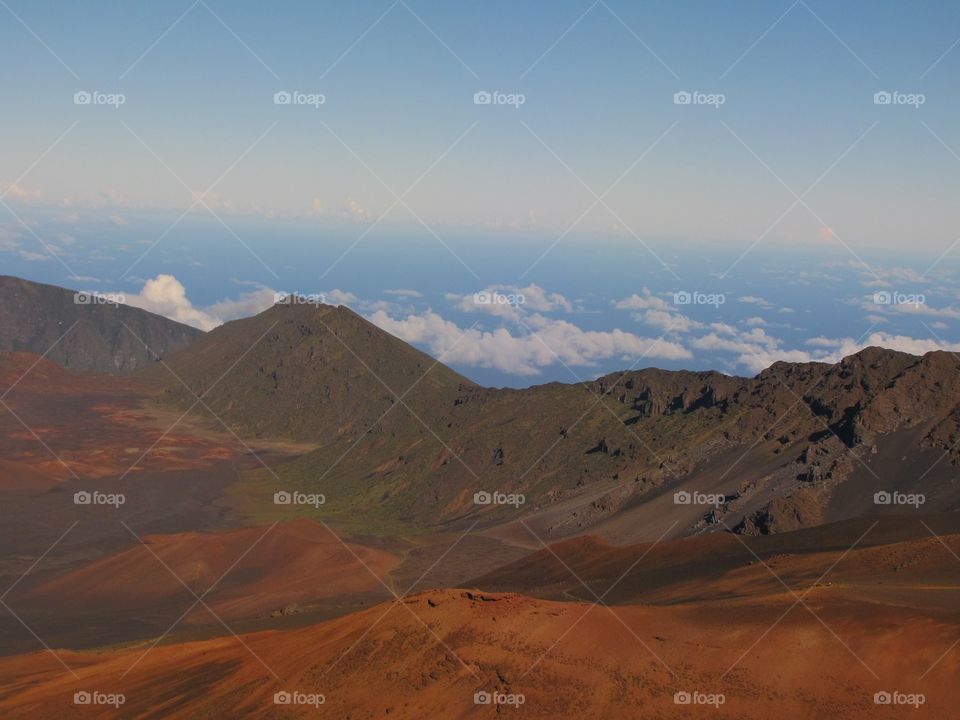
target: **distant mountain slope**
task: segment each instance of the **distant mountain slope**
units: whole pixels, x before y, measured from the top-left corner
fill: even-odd
[[[78,303],[72,290],[7,276],[0,276],[0,351],[22,351],[42,355],[70,369],[115,374],[129,374],[154,362],[154,358],[143,343],[162,356],[182,348],[203,335],[202,331],[131,306],[102,303]]]
[[[656,537],[676,520],[675,534],[693,534],[730,527],[747,534],[773,533],[896,508],[877,508],[873,493],[922,487],[932,512],[960,508],[960,491],[949,480],[960,432],[960,359],[940,351],[921,357],[871,347],[837,363],[778,363],[751,379],[715,373],[647,369],[609,375],[584,384],[553,383],[521,390],[482,388],[346,309],[322,305],[278,305],[255,317],[229,323],[167,360],[170,366],[211,409],[241,434],[285,436],[317,443],[318,449],[278,469],[250,474],[237,502],[260,520],[309,510],[274,506],[268,499],[278,489],[277,472],[286,487],[326,494],[325,514],[372,530],[397,524],[467,526],[478,520],[488,527],[526,516],[547,536],[558,537],[595,529],[633,541]],[[160,367],[149,373],[164,380],[168,397],[183,407],[193,404],[194,396]],[[718,494],[714,505],[674,503],[674,492]],[[523,496],[522,502],[475,503],[474,493],[495,491]],[[949,457],[920,479],[946,450]]]
[[[182,404],[194,404],[194,394],[203,396],[205,404],[233,427],[253,434],[325,441],[362,434],[395,403],[395,396],[416,398],[421,405],[439,408],[450,406],[462,390],[476,388],[473,383],[436,360],[382,330],[345,307],[308,304],[277,304],[259,315],[223,324],[185,350],[166,359],[168,367],[190,387],[189,391],[164,368],[155,368],[147,374],[165,383],[169,397]]]

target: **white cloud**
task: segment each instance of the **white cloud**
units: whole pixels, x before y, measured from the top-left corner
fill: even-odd
[[[357,222],[366,222],[373,219],[373,215],[357,201],[348,196],[344,201],[331,208],[319,198],[312,199],[310,206],[306,213],[307,217],[336,218]]]
[[[639,295],[635,293],[626,298],[615,302],[614,305],[617,309],[634,310],[645,310],[650,309],[668,311],[668,312],[676,310],[675,306],[655,295],[648,288],[644,287]]]
[[[161,274],[147,281],[139,294],[124,296],[128,304],[204,330],[210,330],[221,322],[211,315],[194,307],[187,297],[185,287],[173,275]]]
[[[747,318],[740,327],[717,322],[706,326],[691,320],[647,291],[618,302],[618,306],[638,309],[634,316],[652,326],[680,333],[708,327],[706,335],[689,339],[687,346],[678,342],[657,340],[620,330],[600,331],[586,330],[570,322],[533,311],[514,318],[522,328],[464,329],[430,310],[419,314],[386,301],[365,302],[349,292],[335,289],[325,294],[328,302],[353,305],[368,313],[368,318],[378,326],[408,342],[422,345],[444,362],[496,369],[513,375],[532,376],[539,374],[542,368],[559,363],[573,367],[595,367],[600,361],[616,359],[628,367],[643,358],[672,361],[693,359],[692,350],[733,354],[736,365],[756,374],[778,361],[834,363],[869,346],[878,346],[918,355],[934,350],[960,351],[960,344],[876,331],[863,340],[819,336],[808,339],[803,348],[785,348],[782,340],[767,333],[762,318]],[[172,275],[162,274],[145,281],[141,292],[126,296],[127,303],[208,331],[225,321],[259,313],[274,304],[275,290],[255,283],[243,283],[253,288],[237,296],[198,309],[188,298],[185,287]],[[572,310],[572,305],[562,295],[547,293],[536,285],[512,289],[528,292],[533,308]],[[464,296],[455,296],[462,304]],[[406,317],[395,315],[407,311]]]
[[[909,267],[892,267],[884,268],[876,267],[872,268],[875,273],[871,273],[861,265],[857,268],[864,274],[865,278],[863,284],[868,286],[883,287],[889,287],[895,284],[925,285],[930,282],[924,275]],[[855,267],[860,264],[854,263]]]
[[[534,283],[525,287],[518,287],[506,286],[500,290],[513,291],[524,295],[524,309],[539,312],[547,312],[561,310],[568,313],[573,312],[573,305],[561,293],[549,293]]]
[[[365,301],[360,304],[360,309],[365,312],[371,313],[372,312],[383,311],[389,313],[401,312],[401,306],[397,303],[384,300],[377,300],[375,301]],[[412,306],[407,306],[411,309],[408,311],[412,312]]]
[[[4,185],[0,185],[1,190],[0,197],[7,196],[14,200],[21,202],[32,202],[38,200],[41,196],[39,190],[32,188],[26,188],[16,183],[8,183]]]
[[[908,301],[893,303],[878,303],[874,294],[849,299],[844,302],[863,309],[870,313],[867,317],[877,322],[884,321],[894,315],[907,315],[922,316],[954,320],[960,319],[960,308],[953,305],[938,307],[931,306],[923,293],[914,293],[923,301],[913,302]],[[906,292],[902,295],[911,295]]]
[[[760,326],[745,330],[721,323],[715,323],[711,325],[712,332],[691,342],[691,346],[698,349],[732,353],[736,355],[736,364],[753,373],[759,372],[779,360],[794,362],[808,362],[814,359],[810,353],[802,350],[792,350],[783,348],[780,340],[770,335]]]
[[[556,311],[573,312],[573,304],[560,293],[550,293],[534,283],[524,287],[513,285],[490,285],[480,291],[463,295],[452,293],[445,294],[447,299],[454,302],[457,308],[465,312],[479,312],[519,321],[523,315],[533,312],[552,312]],[[489,297],[502,296],[506,301],[500,302],[479,303],[476,298],[481,295]]]
[[[432,311],[396,319],[381,310],[367,317],[376,325],[408,342],[423,345],[444,362],[497,369],[515,375],[537,375],[541,368],[561,361],[572,367],[592,366],[602,359],[617,358],[630,365],[642,358],[675,360],[692,358],[691,353],[680,344],[644,338],[618,329],[611,331],[586,331],[571,323],[535,314],[527,319],[533,332],[515,336],[506,327],[487,332],[477,329],[463,329]]]
[[[348,305],[356,303],[358,299],[356,295],[347,291],[343,291],[338,289],[334,289],[323,294],[326,302],[330,304],[343,305]]]
[[[236,319],[256,315],[272,306],[275,302],[276,291],[268,287],[257,285],[255,290],[245,292],[235,299],[224,299],[205,308],[204,312],[221,322],[225,322]]]
[[[864,340],[858,341],[852,338],[832,339],[836,349],[832,356],[826,361],[835,362],[841,358],[859,351],[866,347],[876,346],[916,355],[922,355],[928,352],[939,350],[944,350],[954,352],[960,351],[960,343],[951,343],[941,342],[933,338],[917,338],[880,332],[874,333]]]
[[[747,295],[738,297],[738,301],[742,303],[759,305],[759,306],[767,308],[772,307],[771,303],[762,297],[749,295]]]
[[[640,294],[635,293],[614,303],[614,308],[635,311],[630,316],[636,321],[669,333],[687,333],[694,329],[700,329],[706,326],[702,323],[694,320],[679,312],[677,306],[652,293],[649,288],[643,287]]]
[[[233,201],[214,191],[192,191],[192,195],[197,204],[194,208],[194,212],[207,212],[208,207],[211,211],[228,213],[233,212],[236,208]]]
[[[905,314],[919,315],[952,319],[960,319],[960,308],[951,306],[936,308],[924,303],[920,304],[914,304],[902,303],[904,304],[886,305],[882,307],[890,311]]]
[[[31,251],[21,250],[17,253],[22,260],[33,262],[43,262],[51,260],[53,256],[46,254],[38,253]]]
[[[347,200],[339,209],[339,214],[358,220],[370,220],[370,211],[365,208],[352,198],[347,198]]]
[[[410,298],[422,298],[423,294],[417,290],[407,289],[385,289],[382,294],[399,297]]]
[[[768,334],[761,328],[756,327],[746,332],[727,325],[714,324],[709,334],[691,341],[690,345],[695,349],[731,353],[736,355],[735,363],[753,373],[758,373],[778,361],[795,362],[817,362],[834,363],[867,347],[876,346],[917,355],[936,350],[959,351],[960,344],[941,343],[934,339],[921,339],[881,332],[876,332],[861,340],[850,338],[831,338],[820,336],[808,339],[805,343],[809,350],[784,348],[781,340]]]
[[[748,331],[738,331],[734,328],[727,326],[726,332],[715,331],[692,341],[692,345],[696,348],[714,350],[724,350],[734,352],[748,352],[752,349],[771,349],[779,347],[779,340],[769,335],[761,328],[754,328]]]
[[[173,275],[161,274],[154,278],[146,280],[142,292],[132,295],[126,292],[125,297],[128,304],[156,313],[177,321],[208,331],[224,322],[239,318],[253,316],[275,305],[277,290],[258,283],[235,281],[239,284],[250,286],[254,289],[241,293],[238,297],[224,299],[205,307],[195,307],[188,298],[183,284]],[[322,294],[326,303],[341,305],[354,305],[365,308],[369,307],[352,293],[338,289],[334,289]],[[386,309],[395,307],[389,304],[369,304],[373,308]]]
[[[802,350],[790,350],[782,348],[779,340],[769,335],[761,328],[754,328],[746,332],[725,326],[725,332],[716,331],[692,341],[691,345],[698,349],[734,353],[737,365],[747,368],[751,373],[757,373],[765,369],[778,360],[793,362],[810,362],[813,358],[810,353]]]
[[[255,289],[244,293],[234,299],[225,299],[204,308],[196,308],[188,298],[185,287],[174,275],[160,274],[154,278],[146,280],[143,289],[137,294],[123,293],[127,304],[152,312],[182,323],[207,331],[229,320],[255,315],[272,306],[275,301],[275,290],[266,286],[254,284]]]
[[[665,332],[687,333],[694,329],[704,328],[703,324],[677,312],[671,312],[666,310],[650,309],[640,313],[633,313],[632,317],[639,322],[659,329]]]
[[[836,348],[841,346],[844,341],[840,339],[823,337],[822,336],[807,339],[806,344],[810,346],[825,348]]]
[[[348,198],[338,209],[337,214],[342,217],[357,221],[369,221],[372,217],[371,213],[352,198]]]

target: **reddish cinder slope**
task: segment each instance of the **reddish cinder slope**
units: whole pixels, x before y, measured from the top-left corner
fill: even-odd
[[[891,708],[877,708],[873,694],[885,691],[926,694],[920,717],[952,717],[960,695],[955,679],[960,669],[959,653],[947,653],[922,680],[920,676],[948,649],[958,631],[954,622],[899,608],[841,602],[825,606],[816,590],[805,599],[820,619],[800,606],[784,616],[791,599],[690,606],[605,608],[582,603],[547,602],[516,595],[449,590],[423,592],[399,604],[382,605],[313,627],[292,631],[275,631],[175,645],[94,653],[59,653],[76,677],[45,652],[0,661],[0,711],[4,718],[58,719],[76,712],[71,699],[79,690],[125,694],[121,715],[131,718],[314,717],[357,718],[490,718],[498,708],[473,703],[475,693],[485,691],[524,695],[523,707],[500,709],[515,718],[646,718],[708,717],[744,720],[840,717],[854,720],[881,717]],[[679,692],[724,694],[723,705],[677,708],[673,696]],[[274,694],[283,691],[324,695],[324,706],[274,706]],[[85,708],[84,717],[117,717],[115,709]]]
[[[398,561],[392,554],[354,544],[345,545],[330,530],[311,520],[301,520],[269,527],[253,527],[214,533],[193,532],[144,538],[146,546],[138,544],[125,551],[103,558],[32,589],[23,600],[53,607],[68,597],[72,613],[130,614],[132,608],[142,611],[175,602],[188,607],[192,598],[184,583],[198,596],[215,587],[204,601],[223,619],[257,617],[289,605],[382,589],[386,592],[378,578],[385,578]],[[185,620],[208,623],[212,620],[206,609],[199,605]]]
[[[619,547],[590,535],[563,541],[473,578],[467,584],[492,592],[518,592],[546,599],[571,599],[594,600],[591,589],[611,605],[685,605],[722,600],[758,602],[785,595],[788,587],[799,594],[811,586],[829,587],[829,601],[844,602],[854,599],[911,607],[919,611],[938,609],[960,612],[960,537],[955,516],[945,515],[922,518],[882,517],[843,522],[780,535],[743,538],[730,533]]]
[[[124,475],[136,462],[132,471],[191,469],[238,456],[245,449],[226,432],[211,432],[209,419],[188,417],[153,403],[153,390],[139,379],[70,371],[46,359],[26,353],[0,353],[0,391],[4,405],[0,407],[0,476],[0,490],[23,488],[22,472],[26,469],[34,479],[28,486],[36,491],[72,478],[73,473],[85,479]]]

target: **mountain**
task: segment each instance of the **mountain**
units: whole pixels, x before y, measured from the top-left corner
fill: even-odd
[[[41,354],[69,368],[131,375],[137,386],[123,392],[159,398],[160,404],[215,416],[245,441],[286,438],[313,448],[281,466],[245,471],[232,497],[236,509],[260,523],[309,513],[305,508],[277,506],[267,500],[280,488],[325,494],[327,516],[372,532],[431,527],[492,528],[522,518],[544,537],[559,538],[594,531],[622,543],[732,529],[744,534],[771,534],[879,512],[905,511],[896,501],[878,507],[874,493],[922,494],[927,510],[946,513],[960,507],[960,491],[952,483],[960,434],[960,358],[938,351],[921,357],[870,347],[835,364],[778,362],[753,378],[651,368],[611,374],[580,384],[552,383],[520,390],[481,387],[346,308],[294,300],[204,333],[126,305],[76,303],[72,291],[7,277],[0,279],[0,346]]]
[[[752,379],[716,373],[648,369],[611,374],[583,384],[552,383],[522,390],[482,388],[341,306],[280,304],[260,315],[224,325],[167,360],[179,379],[158,367],[148,373],[165,384],[165,397],[183,408],[195,404],[196,396],[241,436],[282,436],[314,443],[317,449],[282,467],[248,473],[237,501],[260,521],[299,513],[301,508],[278,508],[265,500],[282,486],[327,495],[326,514],[371,530],[381,525],[489,527],[526,516],[546,536],[561,537],[594,529],[623,542],[655,538],[676,520],[675,535],[733,529],[746,534],[768,534],[880,511],[905,509],[876,507],[874,492],[922,490],[932,511],[949,511],[960,506],[960,492],[950,481],[960,427],[960,359],[940,351],[922,357],[871,347],[836,363],[776,363]],[[475,502],[475,493],[504,493],[488,504]],[[709,507],[696,500],[707,493],[718,497]],[[693,502],[675,501],[675,493],[688,493]],[[915,468],[933,468],[922,480]]]
[[[29,352],[46,357],[69,369],[114,374],[130,374],[154,362],[153,352],[162,356],[183,348],[203,335],[202,331],[128,305],[102,302],[92,295],[9,276],[0,276],[0,350]]]
[[[189,406],[200,396],[210,409],[239,432],[323,442],[360,435],[395,403],[397,398],[442,408],[452,404],[460,392],[477,386],[438,361],[385,332],[345,307],[295,303],[276,305],[254,317],[233,321],[214,329],[184,351],[170,356],[163,367],[154,367],[146,375],[164,384],[169,400]]]
[[[960,434],[960,358],[942,351],[918,357],[871,347],[835,363],[777,363],[753,378],[649,368],[604,376],[581,384],[552,383],[519,390],[481,387],[344,308],[295,301],[226,325],[125,377],[74,371],[28,352],[0,352],[0,534],[9,550],[0,561],[0,580],[7,589],[0,618],[0,713],[5,718],[60,718],[74,696],[93,717],[115,716],[120,708],[91,702],[115,700],[127,717],[313,717],[315,705],[277,706],[273,698],[312,699],[335,717],[489,717],[501,710],[473,699],[524,697],[519,717],[676,717],[675,697],[726,697],[710,717],[876,717],[875,693],[925,693],[925,716],[948,717],[958,698],[950,681],[959,672],[955,553],[960,543],[960,485],[955,480]]]

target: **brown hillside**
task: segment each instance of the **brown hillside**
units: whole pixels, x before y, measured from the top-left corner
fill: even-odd
[[[106,304],[77,304],[74,290],[29,281],[9,276],[0,276],[0,351],[20,351],[43,355],[63,366],[75,370],[115,374],[128,374],[155,363],[154,353],[162,357],[185,347],[204,334],[200,330],[128,305]]]

